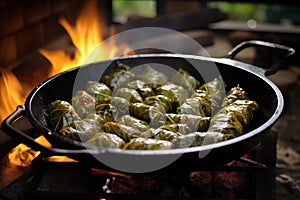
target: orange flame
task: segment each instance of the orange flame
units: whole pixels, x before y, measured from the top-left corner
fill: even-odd
[[[17,105],[21,105],[24,103],[26,94],[24,94],[21,84],[17,78],[11,71],[2,69],[1,71],[0,69],[0,103],[1,107],[0,118],[0,122],[3,120],[10,114],[15,110]]]
[[[51,75],[54,75],[61,72],[83,64],[85,60],[91,53],[101,42],[103,39],[101,36],[101,30],[103,29],[104,25],[99,18],[96,8],[97,8],[97,1],[93,0],[86,3],[76,22],[75,27],[72,27],[68,21],[63,17],[59,18],[59,22],[64,28],[68,33],[71,39],[73,44],[76,48],[75,55],[69,55],[62,49],[52,51],[50,50],[40,49],[39,52],[48,59],[51,63],[53,67],[53,71]]]
[[[75,27],[71,26],[66,19],[67,18],[61,17],[58,21],[68,33],[72,41],[72,43],[76,49],[74,55],[70,55],[63,49],[52,50],[46,49],[40,49],[39,52],[50,61],[53,67],[49,77],[77,66],[83,65],[86,59],[103,40],[101,36],[101,31],[104,27],[104,23],[100,19],[97,12],[97,0],[86,1],[86,3],[76,21]],[[27,94],[23,94],[21,84],[11,72],[7,71],[0,71],[0,76],[2,73],[2,79],[0,79],[1,91],[0,101],[1,105],[0,120],[3,120],[8,115],[14,111],[17,105],[23,104]],[[39,152],[34,151],[23,144],[21,144],[13,149],[8,156],[12,163],[19,166],[28,166],[31,162],[39,153]],[[107,48],[109,48],[109,52],[103,50],[103,55],[96,59],[100,60],[113,57],[118,53],[115,41],[110,41]],[[60,156],[58,156],[48,158],[54,161],[73,161],[75,160]],[[36,141],[46,146],[50,145],[42,135]]]

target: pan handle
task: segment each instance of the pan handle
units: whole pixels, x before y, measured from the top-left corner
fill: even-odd
[[[54,148],[45,146],[35,141],[35,138],[34,138],[20,130],[14,127],[13,124],[15,121],[26,115],[24,106],[19,105],[15,111],[5,119],[1,125],[1,127],[5,133],[10,134],[14,137],[20,139],[20,141],[33,149],[37,151],[41,151],[46,156],[61,155],[80,154],[85,153],[83,154],[89,153],[91,152],[85,149],[74,150]]]
[[[256,47],[254,46],[260,47],[264,47],[272,49],[283,54],[283,57],[288,57],[294,54],[295,52],[295,50],[293,48],[282,45],[269,42],[262,41],[256,40],[248,40],[250,41],[246,41],[242,42],[236,46],[230,51],[228,52],[227,57],[227,58],[232,59],[240,52],[246,48],[251,47]],[[274,64],[271,68],[267,69],[266,68],[265,75],[267,76],[276,73],[280,68],[280,67],[277,63],[275,66]]]

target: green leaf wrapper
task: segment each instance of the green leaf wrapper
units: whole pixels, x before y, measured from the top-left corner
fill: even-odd
[[[167,119],[166,123],[173,123],[186,124],[189,126],[190,130],[194,132],[197,131],[203,131],[201,132],[207,131],[210,123],[210,117],[204,117],[195,115],[185,114],[177,114],[169,113],[165,115],[167,116],[166,121]]]
[[[148,138],[149,139],[141,138],[136,138],[132,139],[125,145],[123,149],[128,150],[156,150],[171,149],[173,145],[171,142],[164,140],[160,140]]]
[[[225,114],[223,113],[218,113],[214,116],[212,117],[211,122],[209,127],[208,132],[220,132],[220,133],[233,135],[236,137],[242,135],[243,131],[243,128],[241,124],[236,117],[233,112],[229,112]]]
[[[91,145],[99,147],[108,148],[123,148],[123,147],[125,144],[124,140],[117,136],[117,135],[109,133],[104,132],[100,132],[96,134],[93,137],[87,141],[86,142],[87,145]]]
[[[143,132],[148,130],[149,128],[149,126],[147,122],[141,120],[136,118],[129,115],[125,115],[123,116],[117,120],[117,123],[123,124],[129,126],[130,126],[138,130]]]
[[[135,90],[127,88],[120,88],[116,90],[113,95],[116,97],[120,97],[125,99],[132,103],[136,103],[137,102],[142,103],[143,101],[143,100],[139,93]]]
[[[95,105],[95,101],[93,97],[86,92],[84,91],[77,91],[75,96],[73,96],[71,100],[72,104],[73,107],[78,115],[82,118],[86,118],[87,115],[91,114],[96,112]]]
[[[108,122],[104,124],[102,128],[104,131],[109,133],[113,133],[117,135],[126,141],[128,141],[133,138],[142,137],[147,137],[144,133],[132,127],[126,125],[113,122]]]
[[[53,102],[52,102],[49,107],[49,121],[55,132],[59,132],[62,128],[68,126],[72,126],[75,120],[80,120],[80,118],[71,104],[66,101],[57,100]]]

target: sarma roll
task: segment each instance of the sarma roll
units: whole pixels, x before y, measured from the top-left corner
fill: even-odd
[[[165,140],[170,141],[175,140],[173,139],[181,135],[180,133],[171,131],[166,129],[160,128],[156,129],[155,130],[154,138],[160,140]]]
[[[159,127],[165,123],[165,113],[164,113],[158,108],[154,106],[150,106],[142,103],[131,103],[129,106],[129,111],[131,115],[148,123],[150,127],[154,128],[158,128]]]
[[[73,107],[78,115],[82,118],[86,118],[87,115],[94,113],[96,113],[95,105],[95,101],[93,97],[86,92],[81,90],[79,91],[77,91],[75,96],[73,96],[71,100],[72,104]]]
[[[154,95],[156,96],[152,96],[145,98],[144,103],[151,106],[154,106],[160,109],[164,109],[165,110],[161,112],[167,112],[165,113],[171,112],[172,108],[172,103],[171,99],[170,99],[167,97],[163,95]]]
[[[200,146],[209,144],[213,144],[224,140],[224,134],[217,132],[194,132],[187,135],[182,135],[174,138],[172,141],[174,148],[186,148]]]
[[[220,132],[220,133],[232,135],[236,137],[242,135],[243,131],[243,127],[233,112],[227,112],[226,114],[222,113],[218,113],[214,116],[212,117],[208,131],[209,132]]]
[[[123,140],[128,141],[133,138],[141,137],[143,138],[148,136],[146,135],[142,132],[137,129],[134,128],[126,125],[113,122],[106,122],[102,127],[102,129],[106,132],[115,134],[122,138]]]
[[[225,85],[221,78],[215,78],[215,79],[202,85],[198,88],[198,93],[203,95],[203,91],[213,108],[218,109],[220,106],[221,108],[222,101],[226,94],[225,89]]]
[[[193,76],[188,72],[185,70],[181,68],[179,68],[175,77],[173,77],[172,82],[174,82],[174,83],[182,86],[186,88],[192,88],[190,89],[194,90],[200,86],[200,82]]]
[[[130,126],[138,130],[143,132],[148,130],[149,128],[149,126],[147,122],[141,120],[136,118],[129,115],[125,115],[123,116],[117,120],[117,123],[123,124],[129,126]]]
[[[144,82],[140,80],[135,80],[133,81],[128,83],[127,86],[129,88],[137,91],[144,100],[147,97],[155,95],[155,93],[154,89],[150,87]]]
[[[112,91],[106,84],[95,81],[88,81],[86,85],[86,90],[90,95],[94,97],[97,104],[100,104],[109,101],[106,99],[110,99],[112,95]]]
[[[237,100],[249,100],[248,93],[242,88],[238,85],[236,87],[230,88],[232,89],[228,92],[227,93],[225,97],[222,105],[223,107],[228,105],[236,101]]]
[[[172,123],[187,124],[190,128],[191,131],[198,131],[202,132],[207,131],[210,121],[210,117],[204,117],[195,115],[185,114],[179,114],[167,113],[166,116],[166,123]]]
[[[123,98],[132,103],[136,103],[137,102],[142,103],[143,101],[143,100],[139,93],[135,90],[127,88],[120,88],[116,90],[113,94],[114,97],[119,97]]]
[[[48,111],[49,113],[49,121],[55,132],[59,132],[62,128],[67,126],[71,126],[73,125],[75,120],[79,120],[81,119],[77,113],[76,113],[74,108],[73,107],[69,102],[60,100],[56,100],[50,104]]]
[[[159,94],[163,95],[167,97],[171,100],[172,105],[172,109],[176,111],[177,107],[184,103],[185,101],[188,97],[189,96],[187,90],[181,86],[169,82],[157,88],[157,94]]]
[[[148,138],[136,138],[132,139],[125,145],[123,149],[128,150],[156,150],[171,149],[173,145],[171,142],[164,140],[160,140]]]
[[[105,84],[112,89],[116,88],[125,84],[126,84],[134,79],[135,75],[129,70],[132,69],[128,66],[120,62],[117,62],[117,67],[108,74],[102,77],[100,81],[100,82]]]
[[[253,118],[254,114],[258,109],[258,105],[255,101],[247,100],[237,100],[232,103],[224,107],[218,112],[223,113],[233,112],[236,117],[240,123],[241,123],[244,128],[249,126],[250,122]]]
[[[160,72],[149,65],[144,65],[141,73],[137,75],[137,79],[138,79],[144,82],[149,86],[152,88],[157,88],[157,87],[165,84],[168,80],[168,78],[164,73]]]
[[[123,148],[123,147],[125,144],[124,140],[122,139],[118,136],[114,134],[104,132],[100,132],[96,134],[90,139],[85,142],[87,145],[91,145],[99,147],[110,148]]]

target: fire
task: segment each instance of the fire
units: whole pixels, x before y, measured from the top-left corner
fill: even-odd
[[[26,94],[23,91],[22,85],[21,84],[17,78],[10,70],[6,70],[2,69],[1,71],[0,69],[0,103],[1,107],[0,118],[0,122],[15,110],[17,105],[21,105],[24,103]]]
[[[11,150],[11,151],[8,155],[8,157],[11,163],[15,165],[25,167],[30,165],[32,160],[40,154],[41,153],[33,150],[29,147],[23,144],[19,144],[18,146]],[[49,147],[51,146],[47,140],[43,137],[41,136],[36,139],[36,142],[42,143],[47,146]]]
[[[39,52],[51,62],[52,66],[52,70],[49,77],[69,69],[85,64],[86,59],[103,40],[101,31],[104,28],[105,24],[101,21],[96,9],[99,6],[95,5],[100,1],[94,0],[86,1],[86,3],[78,17],[74,27],[63,17],[59,18],[59,22],[68,33],[76,50],[75,51],[74,55],[70,55],[63,49],[52,50],[46,49],[39,49]],[[1,109],[0,116],[0,120],[2,120],[7,116],[14,111],[17,105],[22,105],[25,100],[26,94],[23,93],[21,84],[15,76],[9,71],[0,71],[1,78],[0,81],[1,88],[0,99]],[[39,152],[34,151],[25,145],[21,144],[13,149],[8,156],[11,162],[18,166],[27,166],[31,164],[32,159],[39,155]],[[99,55],[98,60],[115,57],[117,54],[117,47],[114,41],[113,41],[108,44],[109,51],[103,50],[103,55]],[[55,156],[48,158],[52,161],[74,161],[74,160],[61,156]],[[41,135],[36,141],[46,146],[50,146],[47,140]]]
[[[105,26],[100,19],[97,10],[97,0],[87,1],[82,11],[79,15],[75,27],[72,27],[68,21],[63,17],[59,18],[59,22],[64,28],[68,33],[76,50],[74,55],[68,55],[63,49],[53,50],[40,49],[39,52],[48,59],[51,63],[53,67],[52,75],[54,75],[61,72],[72,68],[84,64],[86,59],[93,51],[103,40],[101,31]]]

